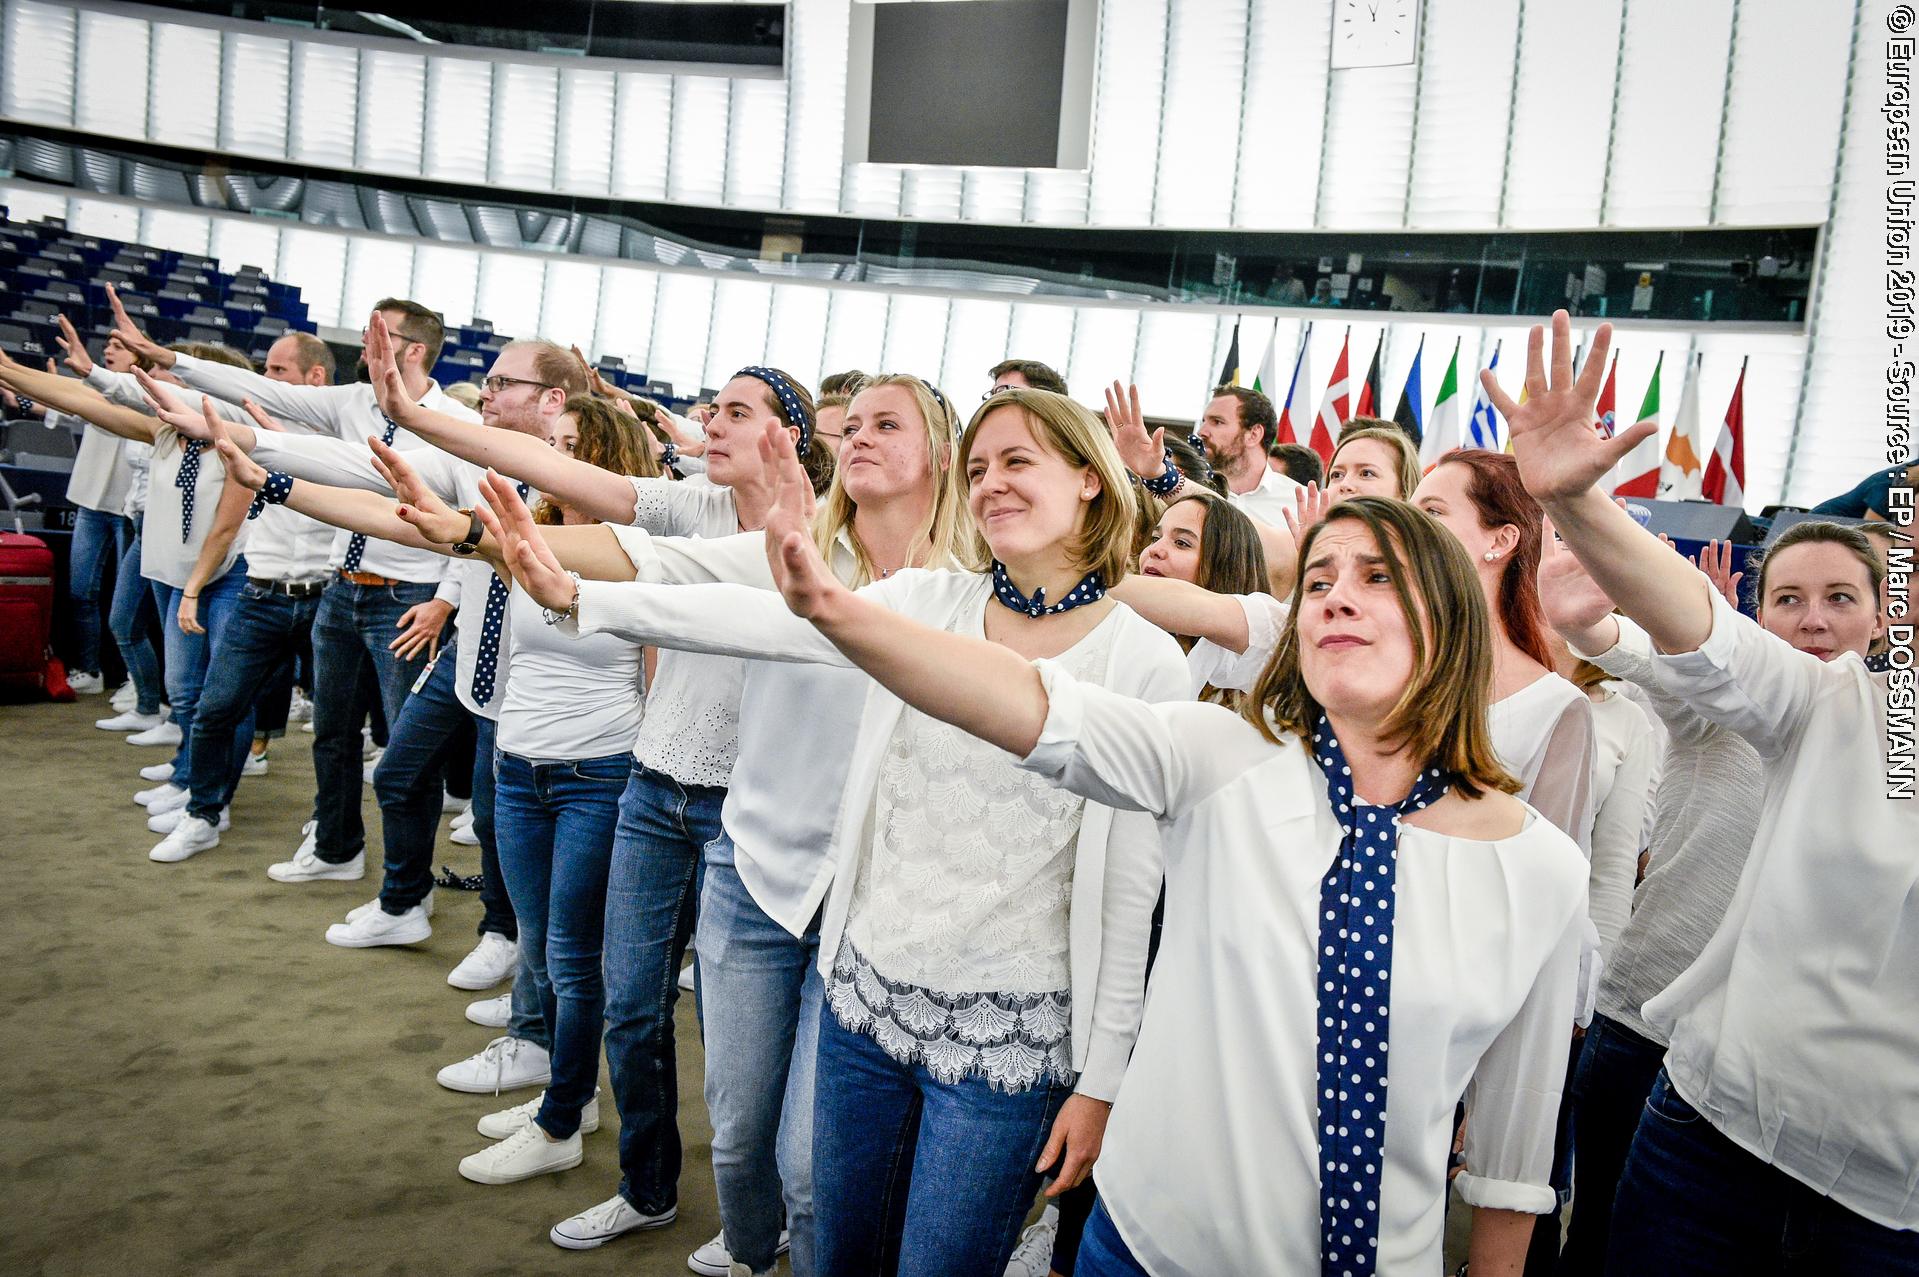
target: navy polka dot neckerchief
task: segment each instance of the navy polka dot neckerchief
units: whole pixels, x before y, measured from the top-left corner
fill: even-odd
[[[352,573],[359,571],[368,539],[364,533],[353,533],[349,539],[342,565],[343,572]],[[399,427],[391,417],[382,412],[381,416],[386,425],[382,435],[382,442],[388,446],[392,445],[395,435]]]
[[[268,504],[278,505],[283,504],[290,498],[294,481],[292,477],[282,472],[269,471],[267,477],[250,506],[246,517],[250,520],[257,519]]]
[[[1030,600],[1013,584],[1003,564],[995,559],[992,568],[992,581],[995,598],[1009,609],[1035,618],[1046,615],[1056,615],[1099,600],[1107,592],[1102,576],[1097,570],[1090,572],[1057,604],[1045,604],[1044,588],[1036,589]]]
[[[471,693],[478,704],[485,705],[491,700],[496,686],[499,650],[510,586],[496,572],[489,580],[482,618],[482,630],[476,655]],[[528,484],[519,483],[516,490],[523,501],[528,494]]]
[[[1356,801],[1348,759],[1323,713],[1312,735],[1313,754],[1325,776],[1332,808],[1343,829],[1340,849],[1321,883],[1317,961],[1317,1131],[1319,1155],[1322,1276],[1367,1277],[1376,1271],[1386,1116],[1388,1027],[1396,889],[1396,857],[1401,818],[1444,797],[1454,779],[1433,767],[1421,772],[1407,797],[1393,806],[1370,806]]]
[[[191,543],[193,519],[197,486],[201,465],[201,454],[206,445],[202,442],[182,439],[184,456],[174,477],[174,484],[181,492],[181,522],[183,543]]]

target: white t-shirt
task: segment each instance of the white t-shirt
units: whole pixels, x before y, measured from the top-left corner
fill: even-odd
[[[622,754],[630,749],[641,719],[644,676],[640,648],[610,635],[570,636],[546,623],[541,606],[515,586],[507,603],[512,639],[503,672],[504,698],[499,707],[497,745],[503,751],[529,761],[576,761]]]

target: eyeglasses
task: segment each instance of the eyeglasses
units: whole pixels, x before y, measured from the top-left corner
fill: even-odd
[[[983,403],[1000,394],[1012,391],[1019,388],[1009,383],[994,385],[981,396],[981,402]]]
[[[426,344],[418,339],[409,337],[400,332],[389,329],[389,336],[391,340],[402,345],[409,344],[418,344],[422,345]],[[368,330],[363,328],[361,334],[363,344],[368,336]]]
[[[491,375],[484,378],[480,385],[487,391],[496,395],[509,385],[529,385],[544,388],[555,388],[551,384],[533,380],[500,375]]]

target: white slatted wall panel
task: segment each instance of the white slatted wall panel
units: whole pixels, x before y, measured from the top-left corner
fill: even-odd
[[[561,71],[555,168],[557,188],[566,192],[602,195],[609,192],[611,180],[615,114],[615,73],[607,71],[566,68]]]
[[[1407,225],[1422,228],[1480,228],[1496,225],[1509,111],[1520,0],[1428,0],[1422,39],[1424,49]]]
[[[220,108],[220,145],[225,149],[247,155],[285,159],[287,146],[290,63],[290,46],[287,40],[230,32],[225,35]]]
[[[1738,25],[1721,165],[1717,222],[1735,225],[1806,224],[1824,221],[1831,195],[1851,37],[1850,23],[1839,16],[1843,6],[1821,22],[1768,21],[1767,10],[1744,4]]]
[[[482,184],[487,183],[491,133],[491,113],[482,106],[491,99],[493,77],[490,64],[479,60],[453,57],[435,57],[427,59],[425,132],[422,148],[423,175],[440,180]]]
[[[1709,220],[1734,0],[1665,0],[1629,6],[1613,140],[1613,164],[1605,214],[1607,225],[1646,226],[1703,225]]]
[[[290,63],[289,153],[292,158],[323,167],[350,168],[356,164],[357,114],[340,109],[342,103],[358,101],[360,55],[353,49],[320,43],[298,42],[293,47]]]
[[[1521,227],[1580,227],[1596,225],[1605,173],[1622,0],[1594,0],[1574,5],[1552,0],[1525,0],[1523,42],[1518,71],[1506,188],[1506,224]]]
[[[146,72],[151,27],[144,19],[85,9],[78,14],[78,53],[76,71],[74,126],[79,129],[137,138],[145,135],[148,106],[148,78]]]

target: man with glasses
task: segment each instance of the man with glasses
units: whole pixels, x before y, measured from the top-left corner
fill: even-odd
[[[1008,388],[1028,388],[1044,390],[1063,395],[1068,394],[1066,382],[1060,374],[1049,366],[1039,361],[1022,359],[1006,359],[988,371],[994,383],[982,397],[982,402]]]
[[[457,595],[456,636],[415,686],[393,728],[389,745],[374,773],[374,789],[382,811],[385,858],[381,895],[327,930],[328,943],[351,949],[414,944],[431,937],[428,915],[443,773],[453,742],[470,723],[474,730],[473,829],[482,847],[483,885],[479,944],[448,976],[449,985],[475,991],[489,988],[517,972],[504,1035],[475,1056],[442,1069],[438,1080],[450,1089],[477,1093],[546,1083],[549,1073],[547,1026],[540,1011],[541,954],[521,954],[516,917],[500,876],[494,822],[494,741],[509,659],[510,629],[504,622],[506,587],[482,557],[455,561],[448,578]],[[481,386],[481,424],[548,440],[570,397],[588,393],[587,375],[581,363],[561,346],[523,339],[503,347]],[[233,442],[265,467],[306,481],[391,494],[365,446],[333,439],[236,429],[232,431]],[[430,446],[409,452],[407,459],[423,482],[451,505],[470,510],[481,504],[484,469]],[[369,367],[377,378],[409,348],[396,337],[388,353],[377,337],[367,342]]]
[[[409,689],[424,669],[459,595],[440,555],[342,531],[332,537],[328,580],[315,615],[312,640],[315,664],[313,759],[317,792],[314,830],[293,859],[268,871],[278,881],[358,880],[364,876],[363,767],[360,725],[376,699],[390,724],[397,723]],[[363,382],[334,386],[285,384],[251,372],[177,354],[155,344],[134,324],[109,286],[117,333],[128,348],[171,370],[187,387],[233,404],[249,398],[276,417],[346,441],[364,453],[368,438],[383,438],[402,450],[426,448],[425,441],[394,427],[381,410],[372,386]],[[388,297],[375,307],[393,335],[406,394],[438,411],[473,422],[477,415],[446,395],[431,377],[445,334],[438,314],[415,302]]]

